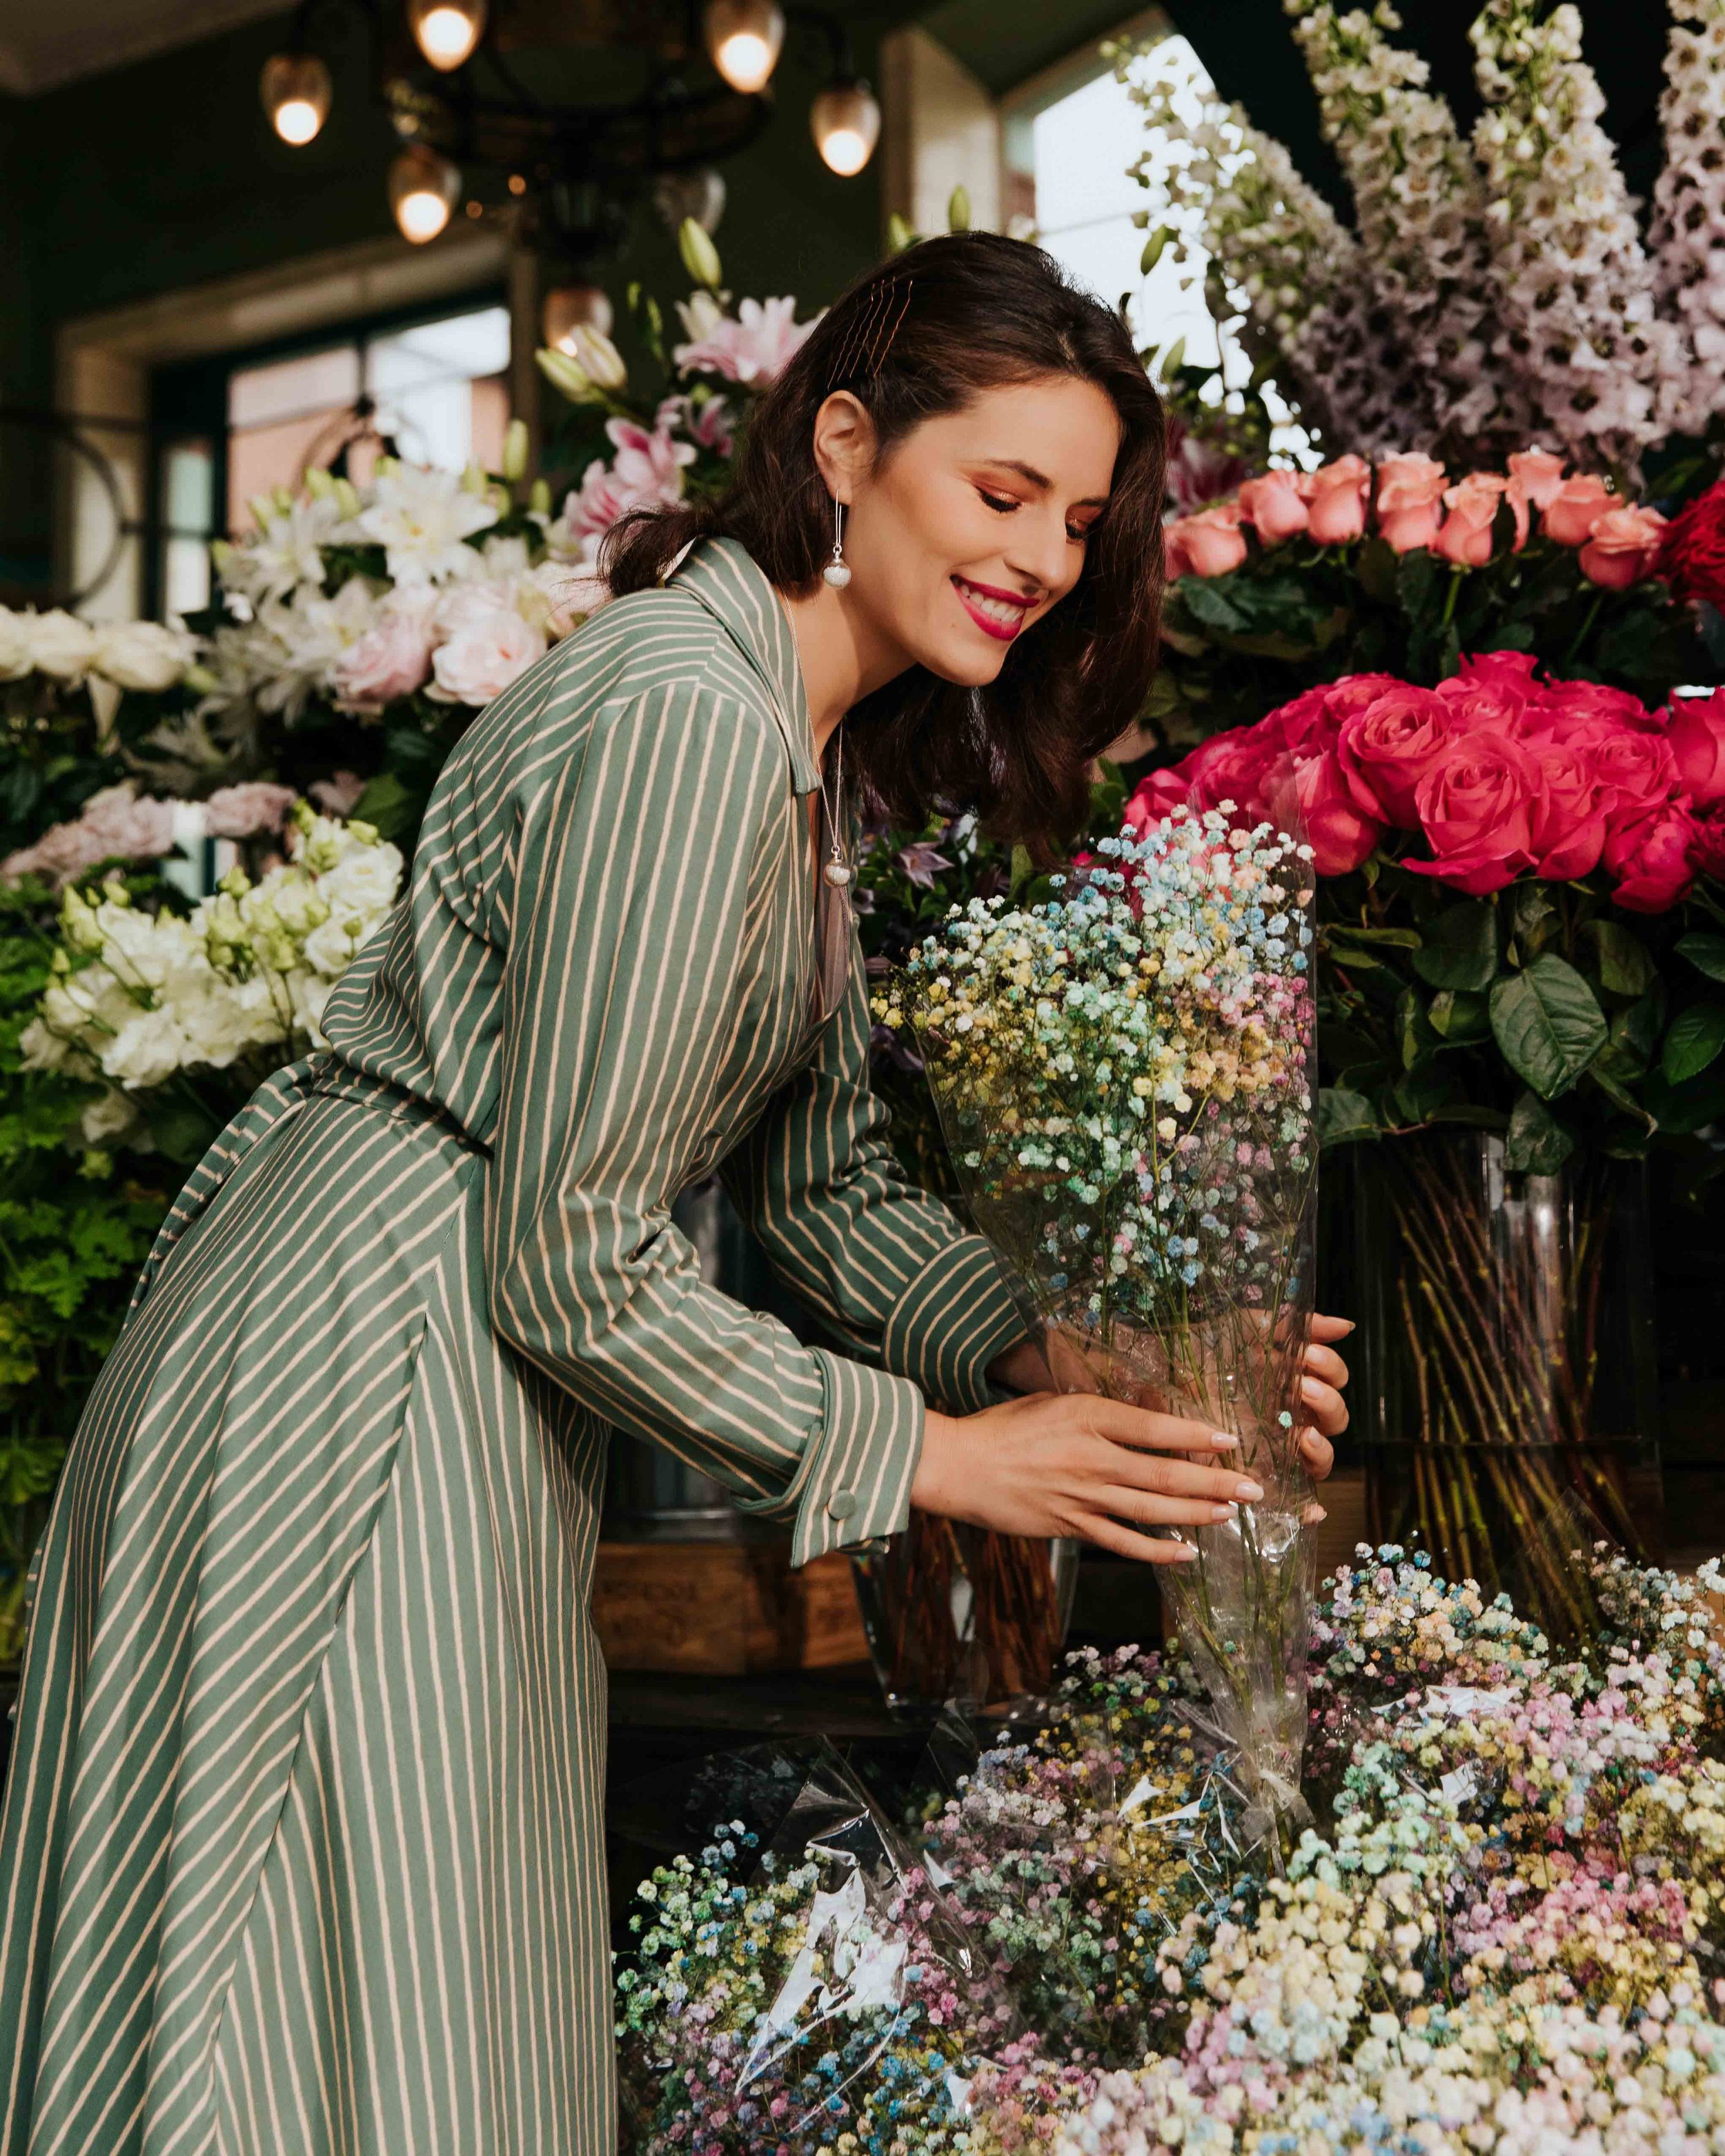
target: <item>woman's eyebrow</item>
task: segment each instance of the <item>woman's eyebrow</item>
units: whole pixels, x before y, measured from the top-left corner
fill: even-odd
[[[1040,491],[1047,492],[1054,483],[1045,475],[1034,467],[1018,459],[1005,457],[991,457],[983,460],[989,464],[1016,473]],[[1106,506],[1106,496],[1100,497],[1085,497],[1072,506],[1076,507]]]

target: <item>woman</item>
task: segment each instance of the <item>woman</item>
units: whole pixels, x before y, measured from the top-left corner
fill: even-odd
[[[1203,1427],[1098,1399],[991,1399],[989,1378],[1031,1389],[1046,1378],[988,1249],[898,1178],[867,1085],[865,989],[849,926],[843,786],[865,783],[891,808],[963,794],[1016,832],[1048,839],[1076,823],[1089,762],[1136,711],[1156,652],[1162,420],[1122,328],[1030,247],[977,235],[930,242],[862,281],[824,321],[760,411],[725,504],[634,520],[614,552],[615,602],[497,701],[457,749],[434,793],[408,895],[330,1002],[329,1050],[277,1075],[228,1130],[177,1202],[75,1441],[44,1548],[0,1857],[5,2156],[362,2151],[388,2156],[600,2156],[614,2132],[601,1816],[605,1683],[587,1610],[607,1440],[615,1427],[665,1445],[791,1532],[798,1562],[898,1529],[911,1504],[1014,1533],[1076,1533],[1153,1563],[1178,1554],[1145,1529],[1211,1518],[1255,1493]],[[707,1287],[669,1215],[678,1190],[717,1167],[775,1262],[836,1344],[815,1349]],[[1313,1351],[1313,1424],[1341,1427],[1340,1363]]]

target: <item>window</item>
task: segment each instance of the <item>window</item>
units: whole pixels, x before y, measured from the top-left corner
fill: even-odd
[[[255,521],[250,503],[280,485],[295,489],[308,464],[334,470],[362,483],[383,451],[411,461],[458,470],[474,459],[494,470],[501,460],[509,414],[510,324],[504,305],[474,305],[431,321],[386,325],[321,338],[290,352],[236,356],[162,372],[156,384],[156,510],[152,570],[154,603],[165,612],[186,613],[208,605],[212,593],[208,547],[212,538],[249,529]]]

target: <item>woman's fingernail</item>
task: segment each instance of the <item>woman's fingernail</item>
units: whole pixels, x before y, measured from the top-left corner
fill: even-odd
[[[1217,1431],[1211,1434],[1211,1442],[1217,1449],[1232,1449],[1238,1446],[1240,1440],[1236,1435],[1223,1431]]]
[[[1346,1332],[1350,1333],[1357,1328],[1357,1321],[1349,1319],[1336,1321],[1344,1327]]]
[[[1236,1498],[1240,1502],[1250,1502],[1261,1499],[1265,1494],[1263,1487],[1256,1482],[1245,1478],[1236,1485]]]
[[[1300,1449],[1303,1450],[1311,1450],[1316,1448],[1319,1441],[1318,1432],[1309,1425],[1300,1431],[1298,1440]]]
[[[1309,1375],[1305,1375],[1301,1379],[1301,1390],[1302,1397],[1310,1403],[1316,1404],[1324,1397],[1324,1388],[1320,1381]]]
[[[1212,1506],[1209,1517],[1215,1522],[1225,1522],[1233,1517],[1235,1508],[1232,1504],[1219,1503]]]

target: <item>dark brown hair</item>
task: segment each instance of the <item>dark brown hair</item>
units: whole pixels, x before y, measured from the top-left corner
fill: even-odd
[[[1120,319],[1068,280],[1048,254],[1027,243],[978,232],[922,241],[857,280],[828,311],[755,411],[723,495],[629,515],[613,528],[605,557],[614,592],[649,588],[690,540],[716,533],[737,537],[773,585],[793,594],[809,589],[831,552],[832,504],[812,451],[815,414],[834,389],[850,388],[870,413],[883,459],[921,422],[960,409],[983,390],[1050,374],[1086,378],[1109,395],[1122,432],[1107,506],[1093,529],[1076,586],[1014,644],[994,684],[973,690],[914,667],[859,705],[845,720],[847,762],[891,821],[916,824],[933,808],[974,809],[991,829],[1042,848],[1076,831],[1088,804],[1087,765],[1137,716],[1156,662],[1163,577],[1162,524],[1165,434],[1161,405]]]

